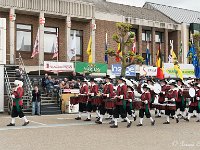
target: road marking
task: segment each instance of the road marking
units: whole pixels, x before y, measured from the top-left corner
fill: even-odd
[[[34,126],[29,126],[31,125],[26,126],[22,127],[24,126],[12,127],[8,127],[0,128],[0,131],[16,130],[28,129],[32,129],[45,128],[59,127],[63,127],[78,126],[82,126],[91,125],[95,125],[94,121],[92,124],[92,122],[90,123],[83,123],[79,124],[81,123],[76,123],[62,124],[54,124],[44,125],[46,126],[42,125]]]
[[[44,126],[48,124],[44,124],[39,122],[28,120],[31,122],[37,124],[43,125]]]

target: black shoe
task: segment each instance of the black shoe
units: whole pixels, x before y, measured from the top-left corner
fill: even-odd
[[[188,122],[189,122],[189,119],[187,118],[183,119]]]
[[[158,112],[156,111],[158,110],[155,110],[155,114],[156,116]]]
[[[102,124],[102,122],[100,121],[95,121],[96,124]]]
[[[179,116],[183,116],[180,114],[176,115]]]
[[[16,125],[11,123],[6,126],[14,126]]]
[[[86,118],[88,119],[84,120],[85,121],[91,121],[91,119]]]
[[[174,117],[172,116],[169,117],[172,119],[174,119]]]
[[[81,120],[81,117],[77,117],[77,118],[74,119],[76,120]]]
[[[154,119],[151,123],[152,127],[153,126],[155,125],[155,121]]]
[[[181,116],[180,120],[181,119],[185,119],[185,117]]]
[[[200,122],[200,120],[195,121],[198,122]]]
[[[25,122],[22,126],[26,126],[30,123],[29,122],[30,121]]]
[[[118,128],[118,125],[111,125],[110,128]]]
[[[127,122],[127,120],[123,119],[125,120],[120,121],[123,122]]]
[[[191,118],[196,118],[196,115],[192,115],[194,116],[191,116]]]
[[[143,124],[139,124],[135,126],[141,127],[139,126],[143,126]]]
[[[114,121],[113,120],[108,123],[110,124],[114,124]]]
[[[155,116],[155,118],[161,118],[161,116]]]
[[[99,121],[100,120],[100,116],[99,118],[98,116],[96,121]]]
[[[176,123],[179,123],[179,119],[177,117],[176,119]]]
[[[134,118],[133,116],[134,120],[135,122],[137,118],[137,117],[136,115]]]
[[[127,124],[127,128],[130,128],[132,124],[132,121],[129,121],[131,122]]]
[[[169,124],[171,123],[167,121],[162,124]]]

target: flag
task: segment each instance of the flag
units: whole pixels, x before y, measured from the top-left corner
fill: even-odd
[[[160,44],[157,52],[156,62],[157,72],[157,78],[159,79],[163,79],[164,78],[163,69],[162,55],[161,52],[161,47]]]
[[[149,43],[147,42],[146,57],[146,65],[149,65],[150,63],[150,54],[149,47]]]
[[[182,56],[183,49],[182,42],[183,41],[181,41],[179,53],[179,56]]]
[[[56,42],[54,48],[54,53],[52,59],[59,57],[58,56],[58,35],[56,38]]]
[[[108,45],[107,36],[107,32],[106,34],[105,47],[105,52],[108,50]],[[105,53],[105,61],[108,65],[108,55]]]
[[[176,76],[182,80],[183,80],[183,75],[182,70],[181,70],[179,65],[178,62],[176,63],[174,63],[174,70],[176,74]]]
[[[173,40],[170,40],[170,44],[171,48],[170,53],[171,56],[169,56],[169,58],[171,57],[171,59],[168,60],[171,61],[168,63],[174,63],[177,59],[176,55],[173,49]]]
[[[116,56],[115,60],[118,62],[120,61],[120,57],[122,56],[121,45],[122,44],[118,43],[117,54],[118,55],[120,56]]]
[[[31,58],[34,58],[35,56],[35,55],[39,54],[39,28],[37,34],[36,39],[34,45],[32,54]]]
[[[135,53],[136,53],[136,35],[133,41],[132,52]]]
[[[68,56],[70,62],[71,60],[75,55],[76,57],[76,32],[74,32],[71,42],[71,45],[69,50],[68,51]]]
[[[87,49],[88,59],[88,63],[92,63],[92,48],[91,50],[92,42],[92,37],[90,35],[90,37]]]

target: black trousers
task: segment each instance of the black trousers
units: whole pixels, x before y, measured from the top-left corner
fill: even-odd
[[[184,111],[186,107],[186,106],[185,102],[183,106],[182,102],[176,102],[176,110],[179,109],[181,110],[179,111]]]
[[[196,109],[197,113],[200,113],[200,109],[199,111],[198,106],[189,106],[189,111],[187,112],[192,113],[193,113],[194,109],[195,111]]]
[[[99,105],[98,109],[100,110],[100,114],[102,115],[106,115],[104,114],[107,113],[110,115],[113,115],[113,109],[106,109],[105,107],[105,103],[101,103],[103,104]]]
[[[79,103],[79,112],[83,112],[86,111],[86,103]]]
[[[21,105],[19,111],[17,111],[17,107],[15,106],[13,106],[12,110],[11,117],[14,118],[19,116],[21,118],[25,116],[22,110],[22,106]]]
[[[165,115],[172,116],[176,115],[175,114],[175,111],[173,110],[165,110]]]
[[[123,107],[123,105],[116,105],[116,107],[115,107],[113,112],[114,114],[113,113],[114,118],[119,118],[119,116],[120,114],[121,118],[126,118],[127,116],[126,108],[125,110]]]
[[[150,118],[151,116],[149,109],[147,110],[149,111],[145,111],[145,109],[140,109],[139,112],[139,116],[140,118],[144,118],[144,114],[146,117],[146,118]]]
[[[91,101],[88,101],[86,108],[86,110],[89,112],[93,112],[91,111],[96,112],[97,108],[97,106],[92,104]]]
[[[131,111],[134,110],[129,107],[131,106],[126,106],[126,110],[128,115],[132,115],[133,112]]]

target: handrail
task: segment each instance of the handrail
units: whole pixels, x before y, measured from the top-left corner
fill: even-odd
[[[6,67],[4,67],[4,71],[5,71],[4,75],[5,83],[6,90],[9,100],[12,101],[12,96],[11,92],[12,90],[8,76]]]

